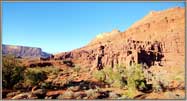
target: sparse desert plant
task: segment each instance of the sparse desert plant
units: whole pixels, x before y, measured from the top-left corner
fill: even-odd
[[[76,72],[79,72],[81,69],[81,67],[77,65],[72,69]]]
[[[109,67],[105,67],[103,70],[98,71],[95,73],[95,77],[101,81],[109,84],[114,87],[121,88],[128,87],[128,92],[123,95],[127,96],[125,97],[130,99],[133,98],[136,94],[137,90],[146,90],[148,85],[146,84],[145,79],[144,73],[142,69],[142,65],[140,64],[134,64],[131,66],[126,68],[124,65],[119,65],[121,64],[117,65],[113,68]],[[100,73],[97,73],[98,72]]]
[[[133,98],[135,96],[137,89],[136,89],[138,85],[139,87],[140,83],[136,83],[139,81],[144,80],[144,74],[142,70],[142,66],[139,64],[134,64],[130,67],[129,68],[128,70],[127,68],[127,79],[128,93],[127,94],[128,98]],[[144,85],[142,82],[141,84],[142,88]]]
[[[93,76],[98,80],[102,82],[104,82],[106,78],[105,75],[104,71],[102,70],[98,71],[97,71],[93,73]]]
[[[127,95],[129,98],[133,98],[135,96],[136,90],[136,86],[135,81],[133,77],[131,79],[129,76],[127,81],[128,91]]]
[[[22,66],[21,62],[15,58],[15,57],[11,55],[6,55],[8,56],[3,56],[2,61],[2,82],[3,88],[8,88],[10,89],[16,84],[22,80],[23,80],[23,71],[25,70],[24,66]]]
[[[79,71],[80,73],[81,67],[77,65],[73,68],[73,70],[76,74],[77,75],[78,75]]]
[[[117,72],[121,73],[121,74],[125,72],[126,68],[124,64],[116,64],[115,67],[117,71]]]
[[[121,88],[125,87],[126,83],[127,82],[123,79],[126,78],[127,74],[126,71],[126,67],[122,64],[117,64],[114,68],[108,67],[110,68],[106,68],[104,69],[107,79],[105,81],[110,84],[112,85],[110,86]]]
[[[160,71],[155,73],[154,73],[152,78],[153,82],[152,81],[153,89],[156,93],[157,92],[165,91],[168,87],[169,85],[169,81],[170,83],[171,79],[169,79],[169,75],[166,75],[168,74],[164,71]]]
[[[112,71],[111,78],[113,81],[113,83],[111,84],[114,88],[115,87],[121,88],[125,86],[125,84],[122,80],[122,74],[120,72],[116,71],[114,71],[113,73]]]
[[[113,68],[109,67],[105,67],[103,70],[103,71],[105,75],[105,77],[106,77],[104,82],[109,84],[114,87],[123,87],[125,84],[123,80],[122,79],[124,75],[122,74],[124,74],[124,70],[125,68],[118,66],[119,67],[115,67],[115,71],[114,72]]]
[[[177,74],[172,73],[173,75],[169,77],[173,78],[173,80],[175,80],[179,82],[184,82],[185,80],[184,81],[185,77],[185,72],[184,71],[180,71],[176,73]],[[176,66],[176,68],[177,68],[177,67]]]
[[[50,74],[57,75],[60,71],[60,69],[52,66],[48,66],[44,67],[35,67],[35,69],[39,69],[37,70],[43,71],[48,74]]]
[[[127,86],[128,88],[128,92],[123,95],[126,95],[126,97],[124,97],[129,99],[133,98],[135,96],[137,91],[139,90],[143,91],[144,90],[150,89],[149,88],[145,81],[145,75],[142,69],[142,65],[140,64],[134,64],[131,66],[126,68],[124,65],[117,64],[119,65],[117,65],[113,68],[109,67],[105,67],[102,71],[102,76],[103,74],[105,78],[103,82],[107,83],[114,87],[121,88],[123,88]]]
[[[45,83],[46,83],[46,88],[47,87],[49,87],[49,86],[48,82],[46,82],[44,82],[44,80],[45,80],[50,77],[50,78],[53,77],[53,78],[56,77],[57,77],[57,76],[60,71],[59,69],[51,66],[47,66],[47,67],[42,68],[44,67],[29,68],[27,68],[24,72],[24,85],[26,86],[41,85],[39,86],[45,87],[44,84],[45,86]]]
[[[105,82],[109,84],[112,84],[114,81],[112,74],[113,74],[113,69],[109,67],[107,67],[103,69],[104,73],[106,77],[106,78]]]
[[[47,74],[46,76],[45,72],[40,69],[36,68],[29,68],[25,71],[24,76],[24,82],[26,85],[27,86],[32,86],[37,85],[42,82],[46,79],[47,79]]]

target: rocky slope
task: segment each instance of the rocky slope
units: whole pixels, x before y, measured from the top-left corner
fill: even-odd
[[[80,63],[81,65],[88,66],[92,66],[96,65],[96,60],[98,53],[99,46],[102,45],[105,47],[104,50],[104,55],[102,59],[103,65],[108,65],[107,61],[113,61],[114,65],[120,63],[124,63],[127,61],[123,58],[126,58],[128,44],[127,41],[129,39],[144,43],[148,42],[153,43],[156,41],[160,42],[162,47],[162,53],[164,56],[161,61],[164,66],[184,67],[185,47],[184,49],[185,37],[185,8],[176,7],[175,8],[171,8],[166,10],[160,11],[153,11],[149,13],[149,14],[139,21],[133,24],[130,28],[123,32],[121,32],[117,30],[113,30],[112,32],[104,33],[100,34],[87,45],[84,47],[68,52],[60,53],[61,54],[56,54],[55,57],[57,59],[67,60],[67,59],[71,60],[76,63]]]
[[[16,56],[17,57],[28,58],[32,58],[41,57],[46,58],[51,56],[52,55],[45,52],[43,52],[41,48],[31,47],[22,46],[8,45],[2,45],[2,53],[3,55],[8,54],[12,54]]]

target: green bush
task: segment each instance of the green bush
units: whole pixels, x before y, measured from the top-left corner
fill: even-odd
[[[80,66],[76,66],[72,69],[76,72],[78,72],[82,69],[81,68]]]
[[[2,61],[2,77],[3,81],[2,82],[3,88],[7,88],[9,89],[13,88],[13,86],[22,80],[23,80],[23,72],[25,69],[23,65],[22,67],[21,61],[17,60],[14,56],[8,55],[7,56],[3,56]]]
[[[113,71],[112,68],[105,68],[104,70],[107,77],[108,78],[104,81],[106,82],[110,84],[112,85],[110,86],[121,88],[125,86],[125,83],[122,79],[124,75],[124,72],[122,72],[124,68],[118,67],[116,67],[116,71]]]
[[[24,76],[24,80],[25,82],[24,83],[28,86],[32,86],[37,85],[41,82],[45,80],[47,77],[47,76],[44,71],[40,70],[42,69],[34,68],[29,68],[25,71]]]
[[[45,68],[41,67],[31,68],[27,68],[24,73],[24,84],[27,86],[39,85],[43,83],[44,81],[45,80],[49,77],[58,75],[58,74],[60,71],[60,69],[50,66],[48,67],[43,67]]]
[[[143,67],[139,64],[133,64],[133,65],[129,67],[129,70],[128,68],[126,74],[127,72],[127,79],[128,93],[127,94],[128,98],[133,98],[135,96],[136,92],[136,88],[139,86],[143,88],[144,86],[145,88],[145,84],[143,82],[139,82],[145,79],[144,74],[142,68]]]
[[[73,68],[73,70],[76,74],[77,77],[79,72],[80,72],[81,68],[81,67],[77,65]]]
[[[102,82],[104,82],[106,78],[105,75],[104,71],[102,70],[98,71],[95,71],[93,74],[94,77],[98,80]]]
[[[133,98],[135,95],[137,90],[141,89],[141,90],[146,88],[145,79],[144,73],[142,69],[142,65],[138,64],[134,64],[131,66],[127,68],[123,65],[121,64],[116,65],[114,68],[108,67],[104,67],[104,69],[99,71],[97,71],[94,73],[94,77],[99,80],[103,82],[107,83],[114,87],[121,88],[123,88],[127,86],[128,88],[128,92],[126,93],[125,94],[127,98]]]
[[[52,66],[48,66],[43,68],[39,67],[35,68],[39,70],[41,71],[43,71],[47,74],[51,74],[56,75],[60,72],[60,69]]]
[[[93,76],[100,81],[103,82],[107,83],[114,87],[118,87],[121,88],[125,86],[125,81],[124,83],[123,78],[125,74],[125,67],[121,65],[118,65],[114,68],[116,69],[114,72],[113,68],[109,67],[106,67],[102,70],[94,72],[94,75]]]
[[[103,69],[103,70],[106,76],[106,80],[105,81],[106,83],[111,84],[115,81],[114,80],[113,75],[112,77],[113,72],[112,68],[108,67],[106,68]]]

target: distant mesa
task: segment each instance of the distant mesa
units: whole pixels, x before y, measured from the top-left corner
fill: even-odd
[[[43,52],[41,48],[33,47],[23,46],[11,45],[7,45],[3,44],[2,47],[2,54],[5,55],[9,54],[13,55],[17,57],[26,58],[35,58],[39,57],[38,58],[42,57],[43,58],[47,58],[51,56],[51,54],[44,52]]]

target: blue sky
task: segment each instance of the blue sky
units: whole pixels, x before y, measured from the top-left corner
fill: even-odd
[[[26,2],[3,2],[2,7],[3,14],[2,19],[2,43],[4,44],[19,45],[35,47],[40,47],[44,51],[51,53],[55,53],[65,51],[69,51],[83,46],[87,44],[98,34],[104,32],[109,32],[115,29],[119,29],[120,31],[124,31],[128,28],[134,23],[142,18],[146,15],[152,10],[156,11],[163,10],[174,7],[178,6],[185,7],[185,3],[183,2],[122,2]]]

